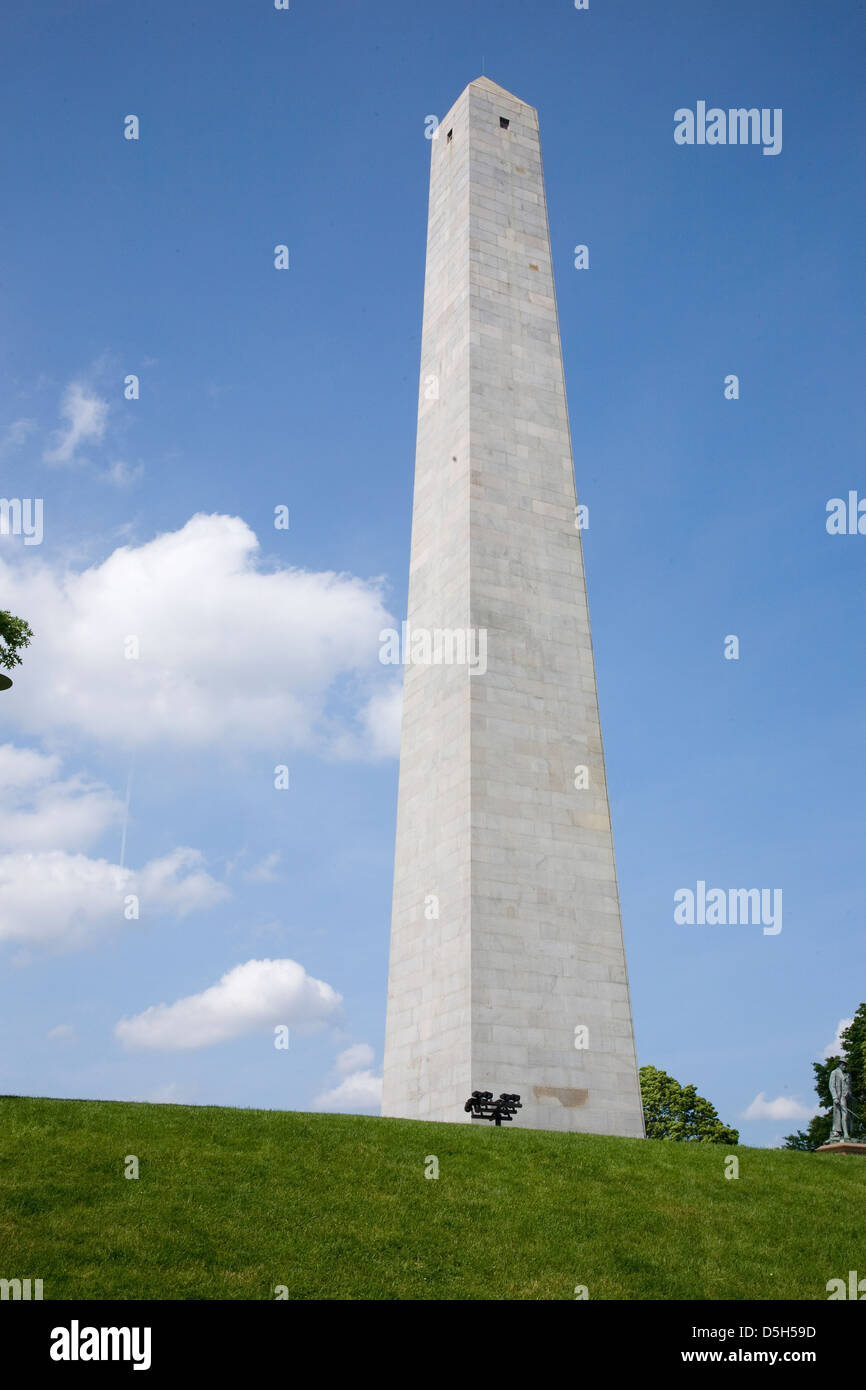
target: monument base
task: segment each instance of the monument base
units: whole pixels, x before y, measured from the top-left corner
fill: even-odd
[[[846,1154],[855,1154],[866,1156],[866,1142],[859,1142],[847,1140],[828,1142],[818,1148],[815,1152],[837,1153]]]

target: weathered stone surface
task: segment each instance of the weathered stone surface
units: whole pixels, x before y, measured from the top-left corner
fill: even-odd
[[[643,1136],[643,1129],[572,462],[536,111],[484,77],[463,91],[433,140],[408,618],[410,629],[485,629],[488,669],[470,674],[467,665],[407,665],[405,675],[383,1106],[386,1115],[466,1122],[463,1104],[473,1089],[519,1092],[524,1104],[514,1123],[526,1127]],[[588,769],[589,786],[575,787],[577,766]],[[574,1045],[580,1027],[588,1029],[588,1047]]]

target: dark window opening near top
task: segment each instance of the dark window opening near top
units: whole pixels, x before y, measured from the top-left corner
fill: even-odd
[[[453,134],[453,128],[447,132],[446,142],[451,142]]]
[[[509,129],[509,119],[504,117],[500,117],[500,127],[503,129]]]

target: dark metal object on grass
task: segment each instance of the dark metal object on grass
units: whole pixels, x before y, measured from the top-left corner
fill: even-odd
[[[511,1121],[517,1109],[522,1108],[520,1096],[514,1093],[503,1093],[495,1100],[491,1091],[474,1091],[463,1107],[466,1113],[471,1113],[472,1117],[495,1121],[496,1127],[501,1126],[502,1120]]]

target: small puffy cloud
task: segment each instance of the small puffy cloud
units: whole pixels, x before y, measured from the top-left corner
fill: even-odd
[[[37,750],[19,747],[9,743],[0,745],[0,789],[4,792],[29,788],[37,784],[45,782],[55,775],[61,763],[58,756],[44,754]]]
[[[765,1092],[759,1092],[740,1118],[747,1120],[793,1120],[810,1119],[815,1113],[815,1107],[808,1107],[799,1102],[796,1098],[780,1096],[772,1100],[768,1099]]]
[[[76,1031],[71,1025],[62,1024],[54,1027],[46,1034],[47,1039],[53,1041],[66,1045],[71,1045],[78,1041],[78,1037]]]
[[[116,460],[100,476],[101,480],[120,488],[126,488],[131,486],[143,475],[144,469],[143,464],[131,465],[122,460]]]
[[[375,1053],[367,1043],[357,1043],[341,1051],[336,1058],[335,1069],[341,1079],[334,1087],[319,1094],[313,1102],[313,1108],[318,1111],[349,1113],[360,1111],[381,1111],[382,1077],[375,1075],[372,1069]]]
[[[250,960],[225,973],[216,984],[198,994],[182,998],[171,1004],[153,1005],[137,1016],[118,1021],[114,1033],[126,1047],[170,1051],[194,1050],[246,1035],[268,1031],[281,1024],[307,1031],[337,1018],[342,999],[326,982],[310,977],[300,964],[290,959]]]
[[[177,1082],[171,1082],[154,1089],[135,1099],[148,1103],[161,1104],[189,1104],[187,1097]]]
[[[265,856],[261,861],[245,872],[244,877],[247,881],[257,883],[271,883],[279,881],[279,876],[276,871],[281,857],[279,850]]]
[[[104,435],[109,404],[79,382],[72,382],[63,395],[60,414],[66,424],[54,433],[52,446],[43,453],[44,460],[49,463],[71,463],[81,443],[99,441]]]
[[[79,775],[64,780],[58,777],[60,758],[7,743],[0,746],[0,850],[84,849],[93,844],[108,827],[119,822],[123,813],[123,803],[109,788]]]
[[[227,896],[227,890],[203,869],[204,857],[199,851],[179,846],[164,856],[148,862],[141,870],[132,873],[134,886],[131,890],[141,898],[143,904],[151,904],[158,910],[182,917],[216,904]]]
[[[371,1070],[365,1069],[347,1075],[332,1089],[319,1094],[313,1102],[313,1108],[318,1111],[349,1113],[372,1110],[377,1112],[381,1109],[382,1091],[382,1078],[375,1076]]]
[[[372,1047],[365,1043],[359,1043],[351,1046],[340,1053],[336,1060],[336,1070],[343,1075],[372,1066],[374,1058],[374,1052]]]
[[[59,757],[8,743],[0,745],[0,941],[65,948],[86,946],[106,930],[126,927],[125,898],[135,893],[147,915],[173,914],[180,917],[218,903],[228,891],[205,871],[200,853],[183,846],[134,870],[81,853],[124,816],[124,803],[107,787],[79,775],[61,778]]]
[[[401,681],[380,692],[376,692],[368,701],[361,714],[361,721],[366,731],[370,754],[374,757],[398,757],[400,750],[402,703],[403,691]]]
[[[179,848],[136,871],[98,859],[59,850],[0,854],[0,941],[69,949],[90,945],[100,934],[130,926],[124,915],[125,898],[132,893],[139,897],[142,911],[155,915],[171,914],[181,916],[216,905],[228,891],[203,869],[201,853],[187,848]]]
[[[853,1018],[843,1018],[838,1021],[835,1038],[826,1045],[821,1054],[822,1058],[826,1059],[833,1056],[842,1056],[843,1052],[842,1033],[854,1022]]]
[[[394,695],[377,704],[375,695],[389,680],[378,660],[378,632],[391,621],[384,607],[379,583],[337,573],[262,567],[257,538],[241,518],[197,514],[181,528],[140,545],[124,545],[86,571],[62,571],[45,558],[0,560],[0,590],[10,611],[25,613],[38,630],[16,698],[8,697],[3,713],[31,731],[59,728],[126,747],[132,728],[140,745],[279,749],[281,753],[304,747],[328,754],[348,739],[350,756],[367,757],[386,747],[394,714]]]
[[[0,454],[11,453],[22,447],[36,430],[36,423],[32,419],[20,418],[10,424],[0,444]]]

